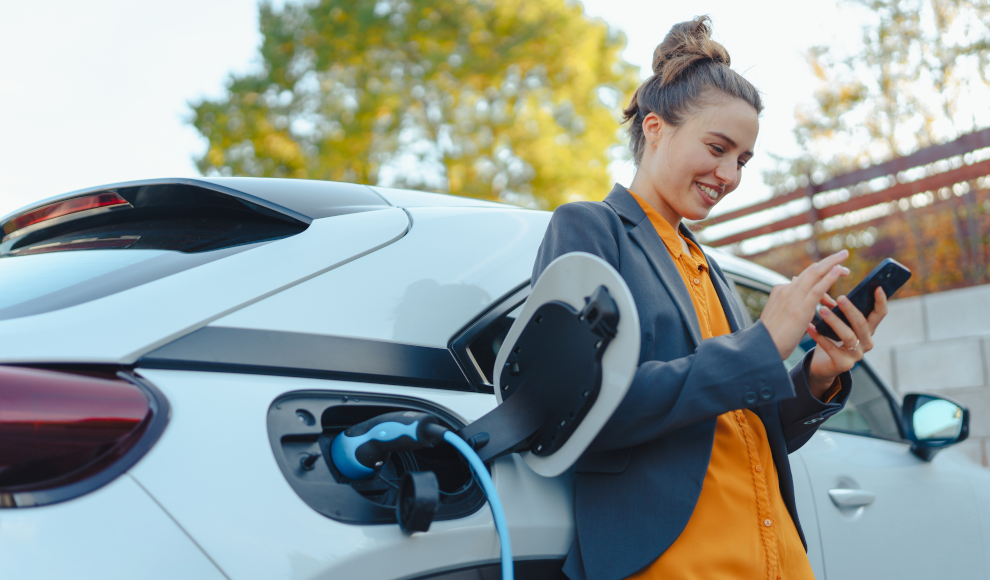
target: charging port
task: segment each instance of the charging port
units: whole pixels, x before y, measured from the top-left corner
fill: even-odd
[[[274,401],[268,410],[268,432],[273,451],[280,469],[295,492],[314,510],[335,520],[357,524],[397,524],[396,506],[398,502],[400,482],[406,473],[431,472],[436,474],[441,498],[433,520],[455,519],[473,513],[485,504],[484,494],[472,477],[469,466],[460,454],[447,444],[413,451],[393,453],[373,478],[353,482],[337,470],[329,460],[331,443],[337,435],[352,426],[384,413],[411,410],[432,413],[451,430],[460,429],[464,425],[442,409],[417,401],[359,393],[321,392],[306,391],[286,394]]]

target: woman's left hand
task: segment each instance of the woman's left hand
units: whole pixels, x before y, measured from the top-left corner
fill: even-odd
[[[877,327],[888,311],[885,293],[878,287],[875,292],[876,303],[872,313],[867,318],[844,296],[837,298],[838,306],[849,322],[848,326],[828,309],[822,308],[820,313],[842,342],[838,343],[822,335],[816,331],[813,324],[809,324],[807,331],[818,346],[813,355],[809,368],[808,382],[812,393],[816,398],[821,398],[832,386],[839,374],[852,369],[873,346],[872,337]]]

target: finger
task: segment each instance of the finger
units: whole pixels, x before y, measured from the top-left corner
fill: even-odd
[[[848,256],[848,250],[843,250],[827,257],[806,268],[798,277],[797,284],[802,292],[808,292],[811,287],[815,286],[825,277],[830,275],[836,266],[840,268],[841,275],[849,275],[849,269],[837,265]],[[832,285],[830,284],[814,294],[821,295]]]
[[[875,303],[874,310],[867,319],[872,332],[874,332],[879,324],[888,313],[888,304],[885,293],[882,287],[878,287],[875,292]]]
[[[835,265],[811,287],[807,294],[811,296],[816,297],[826,294],[828,289],[833,286],[840,276],[849,274],[849,270],[841,266]]]
[[[864,353],[873,348],[872,331],[865,317],[846,296],[841,296],[838,300],[840,309],[845,315],[849,325],[855,333]]]
[[[828,293],[824,293],[819,303],[829,308],[833,308],[837,306],[837,302],[833,299],[831,297]]]
[[[857,351],[853,351],[847,350],[839,346],[833,341],[817,332],[813,325],[809,324],[807,331],[809,335],[816,343],[830,358],[838,371],[842,372],[851,369],[861,356]]]
[[[842,250],[824,258],[807,267],[798,276],[796,281],[811,280],[812,284],[823,276],[827,275],[831,271],[833,267],[849,257],[849,250]]]
[[[838,337],[842,342],[844,348],[848,348],[855,344],[859,338],[856,332],[847,324],[840,319],[839,316],[829,310],[823,310],[821,313],[824,320],[833,330]],[[848,318],[849,314],[843,308],[843,312]],[[844,302],[848,303],[850,301],[846,300]]]

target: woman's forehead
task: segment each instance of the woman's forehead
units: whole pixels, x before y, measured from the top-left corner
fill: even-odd
[[[726,100],[720,100],[704,107],[690,117],[686,125],[691,125],[694,130],[701,133],[712,134],[728,140],[733,146],[741,148],[749,152],[753,150],[759,130],[759,121],[758,114],[752,106],[740,99],[731,98]]]

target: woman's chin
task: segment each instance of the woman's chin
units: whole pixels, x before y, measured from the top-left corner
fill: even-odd
[[[707,219],[710,213],[712,208],[708,207],[702,208],[692,208],[683,215],[683,218],[690,221],[701,221]]]

